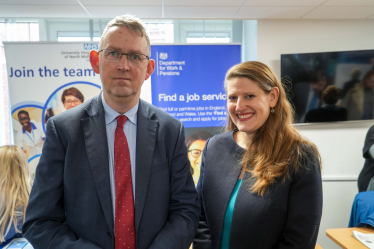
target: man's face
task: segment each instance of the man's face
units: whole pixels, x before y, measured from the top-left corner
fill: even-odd
[[[29,116],[25,113],[22,113],[18,115],[19,121],[23,128],[25,129],[29,127],[31,125]]]
[[[122,55],[121,59],[117,62],[108,62],[103,59],[104,55],[103,52],[100,52],[98,65],[104,93],[111,99],[116,100],[123,98],[130,100],[138,100],[140,95],[142,83],[150,77],[154,69],[154,62],[151,62],[146,59],[142,61],[139,65],[134,65],[129,62],[126,55]],[[133,31],[126,27],[114,26],[109,29],[103,38],[102,49],[111,49],[119,51],[123,53],[138,53],[147,55],[148,47],[145,36],[141,37],[137,31]]]
[[[327,82],[323,80],[316,82],[311,85],[314,91],[318,93],[322,92],[326,87],[327,86]]]

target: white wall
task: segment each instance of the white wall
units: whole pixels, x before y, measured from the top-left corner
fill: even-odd
[[[325,235],[326,229],[331,228],[347,227],[354,195],[358,192],[357,185],[357,177],[364,163],[362,152],[363,145],[367,130],[373,125],[374,121],[354,121],[326,124],[303,124],[295,125],[301,134],[316,144],[321,154],[323,163],[323,183],[324,203],[323,214],[318,242],[323,248],[340,248]],[[354,50],[374,49],[374,20],[258,20],[257,44],[258,48],[258,60],[270,66],[279,77],[280,73],[280,54],[335,51]]]

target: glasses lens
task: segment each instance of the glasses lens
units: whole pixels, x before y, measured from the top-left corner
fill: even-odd
[[[194,149],[190,151],[192,152],[191,153],[193,157],[198,158],[201,154],[201,150]]]
[[[118,61],[121,55],[121,53],[117,51],[113,50],[109,50],[110,49],[106,50],[103,50],[104,58],[104,60],[111,62],[115,62]]]
[[[139,54],[135,54],[129,53],[127,56],[129,61],[134,64],[136,65],[140,64],[143,60],[144,55]]]

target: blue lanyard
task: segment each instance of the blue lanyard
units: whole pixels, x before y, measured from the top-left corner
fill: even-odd
[[[35,140],[34,132],[32,126],[31,128],[32,132],[31,130],[33,137],[33,139],[31,138],[27,131],[26,132],[26,133],[29,138],[34,144],[35,145],[36,145]]]

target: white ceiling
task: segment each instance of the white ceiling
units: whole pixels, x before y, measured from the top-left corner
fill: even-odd
[[[253,19],[374,19],[374,0],[228,0],[113,0],[5,0],[0,0],[0,18],[112,18],[117,15],[130,13],[144,19]]]

